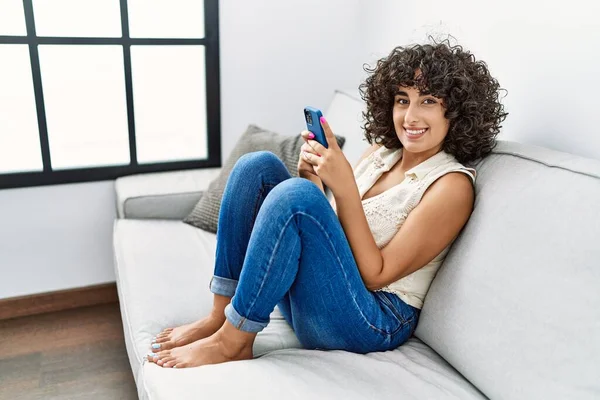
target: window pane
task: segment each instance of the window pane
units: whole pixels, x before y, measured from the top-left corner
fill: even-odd
[[[41,70],[51,156],[53,169],[62,169],[78,167],[129,164],[129,147],[123,59],[123,51],[121,46],[47,45],[39,47]]]
[[[33,0],[37,36],[84,37],[122,37],[121,25],[120,4],[118,0]]]
[[[204,38],[204,0],[128,0],[128,9],[130,37],[141,38]]]
[[[26,36],[26,30],[23,7],[23,0],[0,0],[0,35],[22,36]]]
[[[33,87],[29,50],[27,45],[0,45],[0,60],[4,60],[0,65],[0,126],[0,173],[13,172],[38,171],[43,169],[39,139],[38,124]]]
[[[204,46],[131,46],[132,70],[137,151],[139,163],[144,163],[207,158],[207,133]]]

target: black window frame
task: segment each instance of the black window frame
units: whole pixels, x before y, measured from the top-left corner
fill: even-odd
[[[127,0],[120,0],[122,38],[82,37],[38,37],[36,33],[32,0],[23,0],[27,36],[0,36],[0,44],[27,44],[29,48],[43,167],[42,171],[28,172],[0,173],[0,189],[110,180],[133,174],[202,168],[221,167],[220,80],[219,53],[219,17],[218,0],[204,0],[204,15],[205,37],[200,39],[154,38],[130,38],[129,29]],[[38,45],[55,45],[122,45],[123,52],[130,155],[130,165],[106,166],[52,170],[39,58]],[[131,45],[202,45],[205,49],[205,65],[207,129],[208,158],[204,160],[180,161],[138,164],[137,160],[131,62]]]

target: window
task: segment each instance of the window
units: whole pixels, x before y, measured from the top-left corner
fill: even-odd
[[[0,5],[0,147],[0,188],[6,188],[114,179],[128,174],[221,166],[219,69],[218,0],[94,0],[1,0]]]

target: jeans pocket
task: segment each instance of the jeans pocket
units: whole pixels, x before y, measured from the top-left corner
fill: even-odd
[[[415,316],[414,312],[408,310],[408,308],[413,308],[408,305],[406,305],[407,310],[402,311],[387,297],[386,292],[378,291],[373,293],[380,299],[382,303],[386,305],[387,307],[398,320],[402,326],[413,321]]]

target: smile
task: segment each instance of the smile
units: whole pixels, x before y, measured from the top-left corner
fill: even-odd
[[[406,129],[405,127],[405,130],[408,136],[415,137],[417,137],[423,135],[428,129],[429,128],[417,129],[419,130]]]

